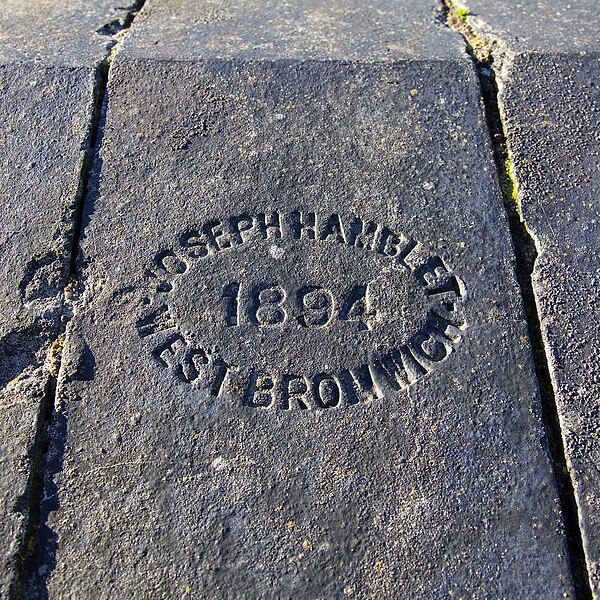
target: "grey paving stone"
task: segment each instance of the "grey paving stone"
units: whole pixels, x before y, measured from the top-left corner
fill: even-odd
[[[564,2],[560,0],[512,0],[508,2],[499,2],[492,0],[449,0],[449,4],[461,7],[469,12],[468,21],[481,34],[497,39],[501,45],[506,45],[513,52],[571,52],[598,50],[600,43],[598,32],[598,6],[596,0],[578,0],[574,2]]]
[[[565,4],[560,2],[524,3],[509,7],[500,3],[478,1],[467,3],[474,16],[468,20],[480,34],[497,39],[501,50],[499,74],[501,92],[499,100],[504,119],[522,217],[535,241],[539,255],[534,272],[534,286],[571,476],[574,482],[591,584],[596,597],[600,597],[600,382],[597,357],[600,351],[598,292],[600,265],[598,261],[600,197],[600,42],[597,3],[587,2]]]
[[[263,1],[243,0],[235,3],[210,1],[170,0],[147,3],[137,22],[145,21],[141,35],[136,37],[129,49],[130,55],[175,60],[193,57],[277,60],[287,59],[308,60],[377,61],[404,58],[420,58],[429,59],[459,57],[461,50],[455,37],[442,27],[442,5],[434,1],[413,3],[378,0],[366,4],[357,0],[350,0],[342,4],[319,1],[282,2],[277,5],[276,14],[273,5]]]
[[[119,16],[124,17],[124,9],[114,9],[114,2],[87,3],[82,1],[60,2],[6,1],[0,8],[0,166],[0,263],[3,267],[0,288],[0,495],[3,499],[0,516],[0,597],[8,597],[10,586],[14,584],[15,567],[28,518],[26,492],[30,462],[35,454],[34,441],[40,402],[49,383],[49,371],[44,365],[53,344],[60,335],[64,288],[67,284],[76,206],[85,147],[88,141],[98,63],[105,58],[114,39],[99,30]]]
[[[25,495],[28,480],[30,459],[29,455],[37,425],[39,408],[44,397],[46,378],[39,368],[38,373],[31,373],[27,376],[17,380],[0,390],[0,438],[2,442],[0,449],[0,478],[2,489],[0,504],[2,543],[0,561],[0,589],[3,597],[9,597],[8,592],[14,582],[15,557],[20,551],[20,543],[26,526],[27,502]]]
[[[129,12],[137,4],[132,0],[126,0],[120,3],[114,0],[96,0],[92,3],[81,0],[4,0],[1,7],[0,32],[0,63],[5,64],[38,62],[43,65],[62,66],[91,66],[105,58],[107,51],[116,43],[112,36],[120,31]]]
[[[256,2],[247,23],[228,5],[167,2],[147,5],[112,68],[97,190],[86,212],[83,246],[84,290],[68,330],[52,432],[51,465],[46,483],[44,554],[47,561],[32,591],[66,597],[425,597],[473,595],[487,597],[569,597],[572,592],[566,548],[539,410],[539,401],[505,219],[481,112],[476,76],[454,33],[433,24],[430,3],[381,4],[361,18],[368,23],[393,14],[405,30],[388,53],[386,28],[357,29],[355,37],[322,30],[323,14],[335,14],[335,22],[355,22],[357,9],[306,3],[295,31],[286,6]],[[410,58],[418,31],[440,54],[436,60]]]
[[[600,348],[598,292],[600,269],[597,253],[600,243],[600,119],[600,54],[577,56],[519,56],[506,73],[507,81],[502,99],[505,110],[522,214],[540,252],[534,271],[534,285],[568,460],[577,498],[590,579],[595,595],[600,598],[600,377],[598,359]]]

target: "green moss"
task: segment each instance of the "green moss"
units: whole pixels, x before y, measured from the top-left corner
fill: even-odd
[[[467,17],[472,14],[469,9],[458,5],[457,1],[451,0],[444,0],[449,8],[448,19],[448,23],[450,27],[459,32],[465,39],[472,53],[477,61],[484,63],[490,62],[493,42],[478,34],[472,27],[471,23],[467,21]]]
[[[61,335],[52,345],[48,353],[47,364],[49,372],[53,377],[57,377],[59,372],[64,344],[64,335]]]
[[[511,159],[507,157],[504,160],[504,168],[500,175],[500,183],[504,200],[511,205],[516,211],[520,218],[521,217],[514,175],[513,165]]]

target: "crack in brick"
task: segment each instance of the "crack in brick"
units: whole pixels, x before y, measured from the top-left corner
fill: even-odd
[[[548,440],[554,474],[558,489],[576,597],[580,599],[591,599],[592,595],[573,483],[569,473],[563,438],[545,344],[542,337],[537,303],[533,286],[533,275],[538,254],[538,247],[521,214],[516,183],[500,106],[495,60],[501,64],[511,55],[502,41],[478,34],[470,22],[470,11],[454,0],[442,0],[446,17],[446,26],[460,34],[465,41],[467,53],[473,61],[478,75],[485,109],[485,116],[490,137],[515,257],[516,275],[524,306],[533,356],[535,370],[540,392],[543,420]]]
[[[63,321],[60,334],[51,344],[44,369],[46,376],[45,393],[39,407],[34,441],[30,453],[30,471],[26,489],[17,503],[26,517],[25,534],[21,542],[16,560],[15,579],[9,593],[10,600],[20,600],[30,595],[28,588],[39,566],[40,554],[48,548],[40,548],[40,529],[44,527],[47,514],[42,508],[43,494],[48,472],[48,453],[50,441],[50,427],[55,414],[57,385],[60,378],[63,348],[65,341],[67,316]],[[102,114],[105,103],[108,75],[111,63],[135,18],[144,5],[145,0],[138,0],[126,9],[124,17],[100,28],[97,32],[111,37],[106,56],[96,67],[93,99],[88,130],[82,145],[84,151],[75,198],[75,211],[71,241],[68,258],[70,283],[62,294],[63,313],[71,314],[72,292],[77,286],[78,279],[77,256],[82,230],[84,208],[89,191],[89,181],[95,161],[100,141]],[[59,417],[58,429],[66,436],[63,417]],[[38,574],[43,589],[49,572]],[[54,564],[51,557],[48,564]]]

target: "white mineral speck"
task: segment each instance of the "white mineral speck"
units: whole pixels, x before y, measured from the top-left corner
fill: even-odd
[[[270,255],[274,258],[277,259],[281,259],[285,254],[285,250],[282,248],[276,245],[272,245],[269,250]]]
[[[227,463],[227,462],[223,457],[219,456],[212,461],[211,465],[214,469],[218,471],[222,470],[226,467]]]

